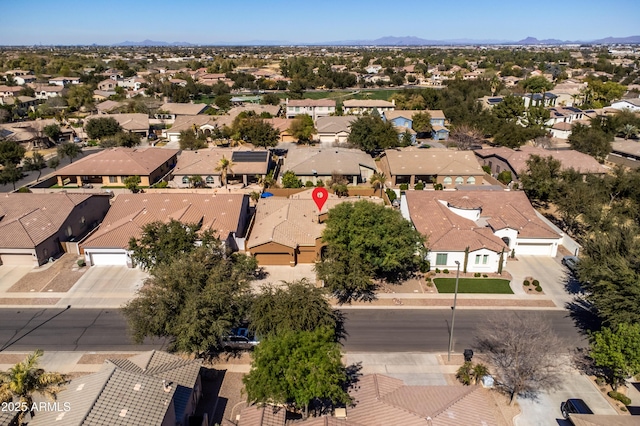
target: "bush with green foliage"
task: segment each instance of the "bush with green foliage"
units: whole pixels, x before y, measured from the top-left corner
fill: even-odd
[[[393,202],[396,198],[397,200],[397,195],[395,191],[391,189],[386,189],[385,192],[386,193],[388,197],[390,202]]]
[[[538,280],[535,279],[532,281],[532,285],[536,287],[540,286],[540,284]]]
[[[491,167],[487,165],[483,165],[482,168],[485,173],[490,174],[491,174]]]
[[[539,286],[538,286],[535,288],[536,292],[542,292],[542,288]]]
[[[445,274],[449,274],[451,272],[447,269],[444,269],[442,272]]]
[[[477,278],[478,278],[482,275],[479,273],[474,273],[474,277]]]
[[[166,181],[160,181],[153,185],[154,188],[161,188],[161,189],[169,187],[168,186],[168,182]]]
[[[443,190],[443,185],[439,183],[435,183],[434,186],[433,184],[434,190]]]
[[[438,268],[436,268],[435,271],[436,273],[440,273],[442,271]]]
[[[622,403],[627,406],[631,404],[631,399],[625,395],[619,392],[615,391],[610,391],[606,394],[610,397]]]
[[[415,190],[424,190],[425,185],[424,184],[423,182],[418,182],[414,187]]]
[[[407,183],[404,183],[399,185],[399,189],[402,191],[404,191],[408,190],[409,186]]]
[[[526,280],[523,281],[523,285],[525,286],[529,286],[530,284],[529,280],[524,279]]]
[[[82,267],[86,266],[86,262],[85,259],[80,259],[77,261],[77,265],[80,267]]]
[[[506,185],[512,182],[512,176],[511,172],[507,170],[503,170],[498,174],[497,179],[497,180]]]
[[[488,278],[488,275],[486,274],[481,275],[484,277],[482,278]]]
[[[314,186],[319,187],[324,187],[324,182],[320,179],[316,181],[316,185]]]
[[[16,191],[19,193],[31,193],[32,191],[27,187],[21,187]]]
[[[308,180],[308,181],[305,182],[305,187],[309,188],[314,187],[314,183],[313,182]]]
[[[293,171],[289,170],[283,174],[282,179],[282,184],[284,188],[300,188],[303,186],[302,182]]]

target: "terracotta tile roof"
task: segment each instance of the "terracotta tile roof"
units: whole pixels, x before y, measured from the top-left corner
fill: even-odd
[[[147,176],[178,154],[179,150],[160,148],[126,148],[119,147],[104,150],[85,157],[55,172],[56,176],[129,176],[134,175]]]
[[[397,109],[393,111],[385,111],[384,114],[385,118],[389,121],[391,121],[397,118],[402,117],[408,119],[412,119],[415,114],[427,112],[426,111],[414,110],[399,110]]]
[[[527,146],[523,146],[518,150],[514,150],[506,147],[488,148],[474,151],[479,158],[488,158],[492,156],[498,157],[506,161],[515,172],[519,175],[527,171],[527,167],[526,162],[531,155],[537,155],[541,157],[551,157],[561,162],[563,171],[572,168],[580,173],[590,173],[603,174],[608,170],[589,155],[572,150],[548,150],[541,148]]]
[[[265,119],[266,122],[270,124],[277,130],[281,133],[287,133],[290,128],[292,123],[293,123],[293,119],[281,118],[273,118],[269,119]]]
[[[33,248],[58,232],[66,219],[76,206],[92,197],[90,194],[69,193],[36,194],[9,193],[0,195],[0,248]]]
[[[417,230],[428,237],[429,249],[443,251],[463,251],[467,246],[472,251],[484,248],[499,252],[506,248],[505,243],[492,232],[509,227],[518,231],[518,238],[531,238],[556,239],[560,236],[539,219],[523,191],[407,191],[405,194],[410,216]],[[476,222],[454,213],[448,206],[469,209],[481,207],[480,219]]]
[[[285,426],[286,411],[283,407],[269,406],[260,406],[252,405],[241,410],[238,426]]]
[[[124,130],[131,131],[149,131],[149,118],[147,114],[137,113],[124,113],[120,114],[99,115],[88,117],[85,121],[85,127],[89,120],[100,118],[104,118],[106,117],[115,119],[118,123]]]
[[[165,103],[158,109],[164,111],[165,111],[171,114],[182,115],[196,115],[201,114],[203,110],[207,108],[208,104],[184,103]]]
[[[116,197],[107,215],[97,231],[81,244],[86,248],[127,248],[130,237],[139,238],[142,234],[142,227],[146,224],[157,221],[168,222],[172,219],[187,223],[197,223],[202,222],[202,230],[212,229],[223,240],[227,238],[229,233],[238,231],[245,195],[239,194],[182,194],[160,193],[145,193],[143,194],[121,194]]]
[[[352,99],[354,100],[345,100],[342,105],[346,108],[375,108],[379,107],[384,108],[391,108],[395,107],[395,104],[391,102],[382,100],[358,100]]]
[[[180,115],[176,117],[174,124],[170,127],[172,128],[166,130],[166,133],[170,133],[172,134],[187,130],[192,131],[194,125],[198,128],[207,125],[217,127],[216,117],[207,115]]]
[[[282,171],[293,170],[298,176],[312,176],[315,169],[316,174],[320,176],[330,176],[334,171],[346,176],[357,175],[361,175],[361,166],[375,171],[376,167],[375,162],[369,154],[357,149],[333,148],[299,148],[288,152]]]
[[[323,117],[319,117],[316,121],[316,128],[318,134],[325,133],[333,134],[342,132],[349,133],[351,123],[358,118],[355,116],[327,116]]]
[[[322,99],[315,100],[313,99],[302,99],[300,100],[289,100],[287,106],[290,107],[336,107],[336,100]]]
[[[235,152],[261,152],[266,154],[263,161],[250,161],[234,162],[231,175],[267,175],[270,159],[270,152],[263,150],[233,149],[215,148],[193,151],[182,151],[178,158],[176,166],[172,173],[175,176],[190,175],[200,175],[204,177],[209,176],[220,175],[220,172],[215,170],[223,156],[231,161]]]
[[[386,150],[384,154],[389,165],[389,170],[392,175],[440,175],[451,176],[455,175],[466,176],[483,176],[484,172],[474,155],[473,151],[457,151],[437,149],[411,149]]]
[[[264,112],[269,114],[274,117],[277,116],[281,108],[280,105],[271,105],[249,104],[238,106],[233,108],[229,110],[228,115],[233,118],[237,117],[240,113],[252,111],[258,116]]]

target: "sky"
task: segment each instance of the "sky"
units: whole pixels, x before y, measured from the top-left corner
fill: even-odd
[[[431,40],[445,40],[460,39],[517,41],[530,36],[540,39],[554,39],[588,41],[610,36],[619,37],[639,35],[640,0],[537,1],[533,2],[506,0],[406,0],[402,1],[358,0],[291,1],[275,0],[187,0],[113,0],[107,1],[85,0],[30,0],[26,3],[4,0],[0,9],[0,45],[64,45],[115,44],[125,41],[149,40],[171,42],[187,42],[195,44],[244,43],[258,40],[297,43],[317,43],[350,40],[373,40],[387,36],[413,36]]]

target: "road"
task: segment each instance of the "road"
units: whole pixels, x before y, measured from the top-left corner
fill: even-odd
[[[0,309],[0,351],[28,351],[38,348],[48,351],[140,351],[166,348],[166,341],[158,339],[146,341],[143,345],[134,344],[129,337],[125,320],[118,310],[72,309],[67,310],[53,309]],[[345,344],[346,351],[381,352],[443,352],[447,350],[450,309],[436,310],[345,309],[346,319],[345,327],[349,336]],[[454,351],[459,352],[473,344],[477,326],[493,311],[483,310],[457,310],[454,333]],[[571,320],[564,311],[543,311],[544,315],[551,320],[555,331],[566,343],[568,348],[586,344],[584,340],[578,333]],[[531,325],[535,327],[532,311],[517,311],[519,315],[532,317]]]

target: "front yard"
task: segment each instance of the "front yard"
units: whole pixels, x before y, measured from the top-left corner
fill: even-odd
[[[513,294],[509,284],[509,280],[489,278],[459,278],[458,293],[479,293],[502,294]],[[439,293],[455,293],[455,278],[435,278],[434,282]]]

